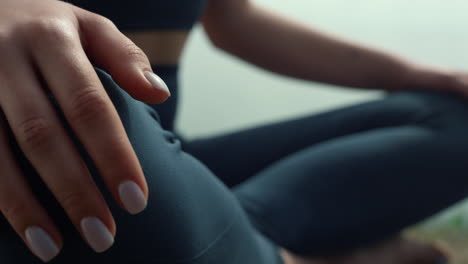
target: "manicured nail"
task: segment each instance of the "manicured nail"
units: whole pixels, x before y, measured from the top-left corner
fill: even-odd
[[[105,225],[96,217],[86,217],[81,220],[81,228],[84,235],[88,243],[96,252],[100,253],[105,251],[113,245],[114,241],[114,237]]]
[[[129,213],[133,214],[137,214],[144,210],[147,205],[147,201],[142,190],[135,182],[131,181],[127,181],[120,184],[118,189],[120,198],[126,209]]]
[[[147,79],[152,85],[154,88],[165,91],[169,93],[169,95],[171,94],[169,89],[165,82],[157,75],[155,73],[146,71],[144,74]]]
[[[42,228],[35,226],[31,226],[26,229],[25,234],[27,242],[35,255],[39,257],[43,262],[48,262],[59,254],[59,249],[57,245],[53,240]]]

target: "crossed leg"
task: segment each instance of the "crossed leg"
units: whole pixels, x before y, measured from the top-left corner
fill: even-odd
[[[468,101],[453,94],[421,92],[401,92],[388,95],[382,99],[300,119],[272,124],[219,136],[195,140],[186,144],[185,149],[203,162],[233,190],[256,228],[277,244],[301,256],[319,257],[337,254],[378,243],[395,236],[404,228],[428,217],[465,197],[468,192],[468,137]],[[388,242],[379,251],[389,252],[388,248],[416,248],[414,243],[402,239]],[[419,245],[417,252],[423,252],[438,258],[442,254],[431,246]]]

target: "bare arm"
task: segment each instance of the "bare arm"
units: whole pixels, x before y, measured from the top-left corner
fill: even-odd
[[[396,55],[334,36],[283,17],[253,3],[248,0],[212,0],[203,19],[203,25],[209,37],[215,46],[258,66],[277,73],[302,79],[358,88],[376,88],[390,90],[421,87],[438,89],[450,82],[455,82],[451,72],[434,68],[423,66]]]

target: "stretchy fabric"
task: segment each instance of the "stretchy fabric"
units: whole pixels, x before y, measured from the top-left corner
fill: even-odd
[[[161,127],[159,113],[152,108],[131,98],[116,85],[105,72],[97,71],[120,116],[145,173],[150,189],[150,198],[147,210],[133,217],[116,206],[101,180],[98,173],[81,145],[75,140],[96,181],[109,202],[118,227],[115,245],[105,253],[95,254],[83,241],[21,153],[12,138],[12,145],[32,187],[64,234],[65,246],[59,257],[50,263],[116,263],[209,264],[216,263],[239,264],[282,264],[276,247],[283,247],[299,254],[317,256],[336,253],[387,238],[465,197],[468,191],[468,102],[457,95],[422,92],[398,92],[381,99],[316,115],[188,142],[182,144],[175,134]],[[0,262],[5,264],[42,263],[32,256],[5,220],[0,220]]]
[[[95,13],[102,15],[112,20],[121,31],[138,31],[161,30],[190,30],[200,17],[205,9],[208,0],[63,0]]]
[[[424,92],[402,92],[391,94],[382,99],[321,114],[193,141],[183,142],[173,131],[177,105],[177,66],[167,67],[153,66],[155,70],[170,86],[172,97],[162,105],[146,105],[131,98],[116,85],[107,74],[97,71],[119,114],[145,173],[150,189],[148,208],[141,214],[132,217],[116,206],[88,155],[75,138],[75,142],[110,206],[118,227],[115,245],[105,253],[96,254],[86,245],[18,148],[11,134],[12,147],[34,191],[63,232],[65,244],[62,253],[50,263],[65,264],[99,263],[178,264],[282,264],[276,247],[283,247],[295,253],[311,256],[320,256],[348,250],[393,236],[403,228],[426,218],[466,196],[468,187],[468,103],[456,95]],[[207,0],[144,0],[132,1],[68,0],[76,5],[109,18],[123,31],[166,30],[189,30],[202,14]],[[42,263],[30,253],[5,220],[0,217],[0,264]],[[63,120],[71,136],[72,132]]]
[[[281,260],[275,246],[254,229],[235,196],[206,166],[181,149],[181,143],[173,133],[162,129],[158,115],[152,108],[133,99],[116,85],[109,76],[101,71],[97,71],[121,118],[133,147],[140,161],[150,189],[148,207],[143,213],[133,216],[118,208],[107,190],[90,158],[75,138],[77,144],[91,172],[109,204],[117,225],[117,236],[114,246],[103,254],[96,254],[85,244],[42,182],[21,153],[12,137],[11,141],[19,161],[35,193],[58,225],[64,236],[65,245],[61,254],[51,263],[76,264],[128,263],[143,264],[209,264],[213,263],[240,264],[280,264]],[[3,217],[0,221],[0,264],[42,263],[30,253]],[[70,129],[64,121],[67,130],[72,134]]]

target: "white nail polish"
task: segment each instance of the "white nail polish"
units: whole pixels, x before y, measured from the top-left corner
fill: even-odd
[[[144,73],[144,74],[147,79],[152,85],[154,88],[168,92],[170,96],[170,91],[167,85],[166,84],[159,76],[152,72],[148,72],[148,71]]]
[[[139,213],[145,209],[147,205],[147,201],[142,190],[135,182],[131,181],[127,181],[120,184],[118,189],[121,200],[128,212],[132,214],[136,214]]]
[[[48,262],[59,254],[59,249],[57,245],[53,240],[42,228],[35,226],[31,226],[26,229],[25,234],[26,240],[34,254],[40,258],[44,262]]]
[[[114,241],[114,237],[105,225],[96,217],[86,217],[81,220],[81,228],[84,235],[88,243],[96,252],[100,253],[105,251],[113,245]]]

